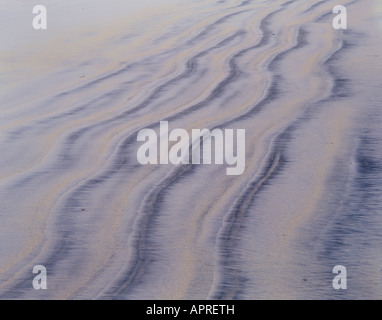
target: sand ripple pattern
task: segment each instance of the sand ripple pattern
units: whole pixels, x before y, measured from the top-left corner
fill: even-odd
[[[74,33],[70,28],[54,34],[54,26],[35,43],[16,43],[17,51],[1,50],[0,137],[0,299],[382,299],[382,162],[381,151],[382,136],[380,107],[382,100],[381,26],[376,24],[379,8],[377,2],[347,1],[349,30],[333,30],[331,12],[337,1],[274,0],[164,1],[142,8],[139,14],[126,20],[123,2],[115,0],[120,6],[119,14],[104,18],[96,27],[82,16],[82,29]],[[137,160],[137,133],[142,128],[158,129],[161,120],[169,121],[170,129],[217,128],[246,129],[246,169],[242,176],[227,176],[222,165],[140,165]],[[332,268],[338,264],[348,267],[348,290],[337,291],[332,288]],[[38,264],[46,266],[48,273],[48,290],[34,290],[32,268]],[[69,0],[60,10],[75,10],[76,6]],[[91,7],[83,1],[83,11]]]

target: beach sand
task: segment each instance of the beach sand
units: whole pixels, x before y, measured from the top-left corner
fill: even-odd
[[[205,0],[107,1],[39,1],[48,8],[48,30],[33,30],[32,5],[26,1],[1,0],[0,21],[0,299],[382,299],[382,113],[382,6],[380,1],[344,1],[348,16],[347,30],[332,28],[333,8],[339,1],[267,0]],[[137,133],[145,127],[158,131],[160,121],[169,121],[170,129],[182,128],[190,132],[195,128],[246,129],[245,172],[241,175],[226,175],[226,164],[142,165],[137,161]],[[34,265],[45,265],[48,276],[48,290],[32,290]],[[346,266],[347,290],[333,290],[333,268],[336,264]]]

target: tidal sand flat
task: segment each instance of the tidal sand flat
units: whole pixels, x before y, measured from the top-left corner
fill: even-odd
[[[382,5],[380,1],[284,0],[176,0],[104,1],[96,0],[40,1],[47,11],[47,29],[33,29],[33,5],[26,1],[0,0],[0,299],[382,299]],[[195,149],[196,129],[216,130],[209,149]],[[347,11],[347,29],[333,28],[333,7],[343,5]],[[34,266],[43,266],[47,272],[47,289],[34,290]],[[346,268],[346,288],[336,289],[333,283],[335,265]]]

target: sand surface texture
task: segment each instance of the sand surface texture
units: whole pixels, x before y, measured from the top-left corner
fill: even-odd
[[[33,30],[32,4],[28,1],[1,0],[0,20],[0,299],[382,299],[382,3],[378,0],[327,1],[311,0],[242,0],[40,1],[48,10],[48,30]],[[144,128],[159,129],[159,121],[168,120],[170,129],[182,128],[190,132],[195,128],[246,129],[245,172],[241,175],[226,175],[227,164],[141,165],[137,160],[137,133]],[[48,273],[48,290],[35,290],[32,285],[34,265],[44,265]],[[334,265],[343,265],[348,269],[347,290],[333,290]],[[347,30],[334,30],[332,8],[340,4],[347,8]]]

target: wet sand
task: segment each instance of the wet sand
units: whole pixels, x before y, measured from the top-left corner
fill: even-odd
[[[0,299],[382,299],[382,156],[381,152],[382,54],[382,5],[377,1],[344,1],[348,14],[348,30],[335,30],[332,26],[334,1],[303,0],[241,1],[140,1],[139,5],[113,0],[106,9],[102,1],[46,1],[48,12],[48,30],[32,30],[32,5],[2,0],[6,8],[0,15],[0,108]],[[144,128],[157,129],[164,119],[172,128],[246,129],[246,166],[243,175],[227,176],[225,165],[141,165],[137,160],[137,133]],[[348,290],[333,290],[334,265],[345,265],[348,273]],[[33,290],[34,265],[44,265],[48,272],[48,290]]]

